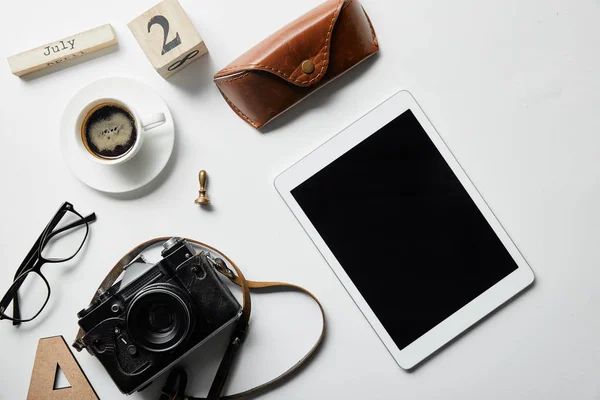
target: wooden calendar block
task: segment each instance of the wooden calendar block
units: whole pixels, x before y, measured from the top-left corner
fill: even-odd
[[[183,9],[177,0],[164,0],[129,23],[129,28],[153,66],[162,77],[167,78],[207,53],[207,49],[202,39]]]
[[[14,75],[20,76],[57,64],[79,57],[83,55],[103,49],[117,44],[117,40],[115,32],[113,28],[110,24],[106,24],[99,27],[67,37],[63,39],[14,55],[8,58],[9,67]]]

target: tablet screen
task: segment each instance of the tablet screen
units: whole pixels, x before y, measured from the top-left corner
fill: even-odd
[[[413,114],[408,110],[292,190],[292,195],[399,348],[404,348],[518,268],[511,256]]]

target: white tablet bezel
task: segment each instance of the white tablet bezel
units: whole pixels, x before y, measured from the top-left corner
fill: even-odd
[[[442,139],[409,92],[401,91],[384,102],[275,178],[275,187],[312,240],[398,364],[405,369],[410,369],[528,286],[534,281],[534,274],[523,257]],[[294,198],[290,191],[372,134],[409,109],[410,109],[498,236],[518,266],[516,270],[436,326],[405,348],[400,350],[379,320]]]

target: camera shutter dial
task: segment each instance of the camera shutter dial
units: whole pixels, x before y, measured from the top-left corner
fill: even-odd
[[[161,253],[161,254],[164,258],[169,252],[169,251],[182,241],[183,240],[179,237],[172,237],[166,241],[163,245],[163,249]]]

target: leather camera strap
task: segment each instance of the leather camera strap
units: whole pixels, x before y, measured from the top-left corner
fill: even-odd
[[[243,274],[236,264],[224,254],[211,246],[192,239],[185,239],[189,242],[213,251],[224,259],[229,265],[217,264],[217,270],[232,282],[240,287],[242,291],[242,313],[237,323],[208,394],[206,398],[185,396],[184,392],[187,381],[187,376],[184,370],[177,368],[172,370],[162,391],[161,400],[218,400],[216,399],[231,400],[257,394],[272,387],[290,376],[306,363],[314,354],[324,339],[326,328],[326,319],[323,307],[319,301],[311,292],[297,285],[281,282],[259,282],[246,280]],[[234,360],[246,334],[251,311],[251,305],[250,290],[268,289],[269,288],[276,288],[297,290],[308,295],[318,304],[322,317],[322,330],[316,342],[306,355],[290,368],[270,381],[242,392],[230,395],[221,396],[225,383]],[[90,303],[94,301],[99,297],[101,292],[109,289],[119,277],[127,265],[148,248],[165,242],[172,237],[160,237],[145,242],[137,246],[129,252],[112,268],[99,287]],[[80,328],[73,346],[80,352],[85,346],[82,340],[84,333]],[[228,265],[233,267],[235,273],[228,268]]]

